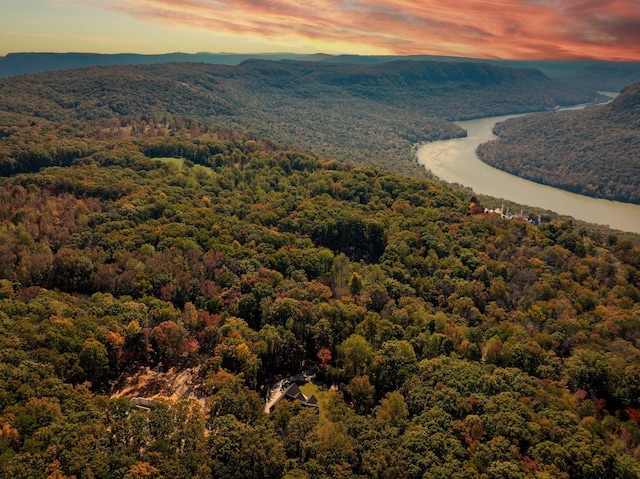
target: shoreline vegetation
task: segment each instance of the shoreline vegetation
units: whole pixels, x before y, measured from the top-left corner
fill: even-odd
[[[494,132],[499,138],[478,147],[478,157],[485,163],[520,177],[582,195],[636,204],[640,204],[640,109],[638,101],[640,94],[640,82],[628,87],[612,102],[605,106],[577,111],[534,115],[512,119],[495,126]]]
[[[640,232],[640,206],[629,203],[622,203],[575,194],[547,185],[507,172],[481,161],[476,149],[491,142],[495,125],[509,121],[510,117],[506,116],[456,123],[470,132],[465,138],[442,142],[424,143],[415,151],[414,158],[433,174],[447,181],[458,185],[463,184],[475,191],[501,198],[511,198],[517,204],[541,207],[538,214],[548,214],[552,211],[594,223],[610,226],[615,229]],[[576,111],[589,105],[579,105],[575,107],[569,107],[556,114]],[[503,201],[498,199],[488,201],[492,208],[500,207]],[[511,117],[513,121],[526,115]],[[594,110],[601,107],[593,106]]]

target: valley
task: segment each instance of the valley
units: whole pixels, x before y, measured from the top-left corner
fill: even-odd
[[[452,148],[466,135],[477,142],[472,125],[483,125],[482,135],[489,135],[491,124],[483,117],[536,111],[600,99],[598,93],[552,80],[541,73],[476,63],[396,62],[374,65],[252,60],[237,66],[182,63],[162,65],[106,66],[11,77],[0,82],[0,478],[203,479],[440,479],[633,479],[640,475],[640,236],[545,212],[540,226],[483,211],[501,201],[436,179],[410,157],[414,144]],[[311,377],[298,396],[265,406],[277,384]]]
[[[615,229],[640,233],[640,206],[626,203],[594,198],[565,191],[521,178],[490,166],[479,160],[476,150],[484,148],[483,144],[496,138],[492,131],[497,124],[522,115],[504,116],[459,122],[455,123],[467,132],[467,136],[463,138],[425,143],[417,149],[418,162],[437,177],[445,181],[470,187],[474,192],[498,198],[504,198],[519,204],[541,208],[589,222],[608,226]],[[525,178],[530,175],[524,174]]]
[[[481,64],[401,61],[371,66],[309,62],[249,60],[238,66],[179,63],[160,65],[112,66],[20,76],[0,80],[0,111],[31,116],[55,122],[94,121],[131,116],[170,118],[175,116],[198,120],[204,124],[244,131],[288,145],[293,145],[344,162],[380,167],[390,171],[417,176],[424,174],[423,169],[412,161],[411,147],[420,142],[462,136],[465,132],[450,121],[504,114],[548,110],[559,104],[566,105],[588,102],[601,97],[594,91],[557,82],[534,70],[520,70]]]

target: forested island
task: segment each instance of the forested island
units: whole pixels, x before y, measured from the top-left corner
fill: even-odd
[[[478,155],[481,160],[495,167],[521,177],[584,195],[640,204],[640,83],[634,83],[623,90],[613,102],[607,105],[583,110],[544,114],[512,119],[496,125],[494,132],[500,137],[496,140],[479,146]]]
[[[301,92],[302,85],[326,84],[327,91],[344,94],[343,120],[376,104],[359,134],[376,144],[374,117],[398,124],[400,97],[390,94],[372,98],[368,92],[393,92],[388,75],[352,77],[339,68],[303,73],[305,65],[246,64],[263,87],[253,96],[243,96],[240,82],[217,81],[207,66],[149,67],[112,67],[8,79],[0,82],[0,373],[0,476],[10,478],[323,478],[632,479],[640,475],[640,239],[634,234],[622,235],[546,214],[540,226],[489,214],[469,192],[425,178],[404,176],[370,166],[354,139],[353,156],[326,156],[255,134],[259,126],[271,123],[275,137],[286,132],[286,111],[275,91]],[[318,403],[281,400],[270,413],[265,412],[266,395],[274,381],[305,373],[314,380],[299,387]],[[517,84],[540,74],[504,71],[500,81],[483,68],[464,67],[487,75],[479,88],[494,111],[514,106],[489,102],[490,92],[509,91],[507,75]],[[339,98],[313,90],[295,102],[334,106]],[[445,112],[447,80],[440,96],[423,96],[433,111]],[[239,128],[268,106],[273,111],[247,132]],[[452,101],[449,110],[471,115],[479,105]],[[432,120],[430,132],[456,133],[445,120]],[[536,101],[556,101],[557,95],[543,90]],[[333,129],[317,118],[317,131]],[[304,131],[303,140],[311,142],[313,131]],[[241,73],[230,67],[229,79]]]

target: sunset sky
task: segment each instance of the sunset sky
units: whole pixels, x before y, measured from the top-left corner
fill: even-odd
[[[492,58],[555,59],[594,58],[612,60],[640,60],[640,0],[352,0],[0,0],[0,56],[12,52],[68,52],[127,53],[212,52],[265,53],[269,52],[377,54],[426,54]]]

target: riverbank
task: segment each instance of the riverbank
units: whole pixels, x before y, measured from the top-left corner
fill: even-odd
[[[454,123],[468,131],[467,137],[427,143],[418,147],[416,155],[419,163],[437,177],[446,182],[460,184],[470,188],[477,193],[505,199],[524,205],[546,209],[562,215],[568,215],[580,220],[607,226],[624,231],[640,233],[640,205],[636,205],[588,197],[529,181],[494,168],[480,161],[476,155],[478,145],[496,138],[492,131],[496,123],[524,115],[520,114],[485,118]]]

